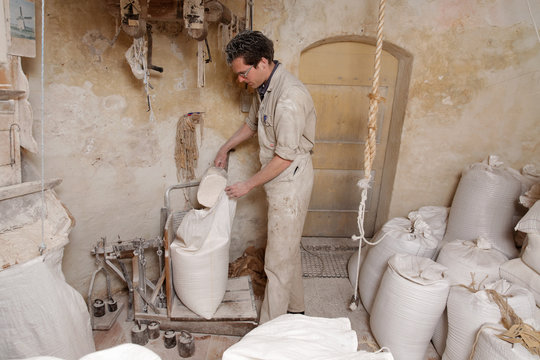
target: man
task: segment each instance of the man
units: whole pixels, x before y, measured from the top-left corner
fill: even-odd
[[[311,158],[311,151],[314,145],[316,117],[312,99],[306,87],[277,61],[273,59],[274,51],[272,41],[259,32],[246,30],[234,37],[226,47],[227,62],[241,83],[245,83],[256,90],[248,117],[239,130],[219,149],[214,164],[219,167],[225,167],[227,153],[237,145],[253,136],[257,131],[260,149],[259,158],[262,166],[260,170],[250,178],[227,187],[225,191],[229,197],[238,198],[246,194],[257,186],[263,185],[267,195],[268,205],[268,233],[265,258],[265,271],[268,279],[259,322],[263,323],[285,313],[304,313],[304,297],[301,266],[300,245],[301,236],[313,185],[313,168]]]

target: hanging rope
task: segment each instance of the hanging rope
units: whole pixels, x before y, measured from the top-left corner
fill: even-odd
[[[364,150],[364,178],[358,181],[357,185],[361,188],[361,200],[359,206],[357,221],[359,230],[359,235],[352,235],[353,240],[359,240],[359,246],[357,264],[357,273],[353,296],[349,308],[354,311],[357,308],[359,300],[358,293],[358,271],[360,266],[361,256],[361,250],[363,242],[372,245],[377,244],[366,241],[364,227],[365,205],[367,197],[367,191],[370,185],[371,179],[371,173],[376,151],[377,114],[378,112],[379,102],[384,101],[384,98],[380,96],[379,91],[383,37],[384,13],[386,0],[380,0],[377,32],[374,68],[374,73],[371,93],[369,95],[370,103],[368,117],[368,131],[366,144]]]
[[[201,113],[189,113],[181,116],[177,123],[175,154],[175,159],[177,170],[177,177],[179,181],[186,180],[191,180],[195,178],[195,169],[199,155],[197,142],[196,125],[200,125],[201,133],[201,137],[202,139],[203,117]]]
[[[44,184],[44,137],[44,49],[45,35],[44,31],[45,27],[45,18],[44,16],[45,0],[42,0],[41,5],[41,75],[41,94],[40,98],[41,102],[40,106],[41,124],[40,133],[41,131],[41,189],[40,193],[41,197],[41,243],[38,249],[41,256],[46,249],[45,238],[45,227],[44,229],[45,221],[45,198],[44,191],[45,193]]]

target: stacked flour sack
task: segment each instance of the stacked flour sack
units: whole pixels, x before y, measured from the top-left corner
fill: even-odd
[[[360,268],[358,287],[363,305],[370,314],[370,324],[372,332],[380,346],[390,348],[395,359],[423,359],[436,325],[444,310],[448,296],[449,286],[445,267],[433,261],[439,243],[444,236],[448,211],[447,207],[426,206],[408,214],[407,218],[395,218],[388,221],[372,240],[373,246],[369,246]]]
[[[443,360],[483,359],[538,359],[539,348],[522,339],[540,337],[534,317],[537,310],[532,283],[516,281],[518,277],[506,276],[505,269],[510,268],[509,264],[522,263],[516,243],[513,228],[517,216],[518,202],[530,180],[518,171],[505,167],[496,156],[491,156],[485,161],[471,165],[463,172],[449,212],[447,229],[436,261],[447,268],[447,274],[451,285],[446,308],[438,322],[433,335],[433,345]],[[536,260],[540,255],[537,250]]]
[[[230,236],[236,208],[236,201],[228,198],[224,191],[227,181],[227,173],[222,169],[211,167],[206,171],[201,180],[196,198],[204,208],[191,210],[185,214],[176,232],[176,239],[171,245],[172,268],[174,289],[181,302],[194,313],[206,319],[211,319],[214,315],[225,296],[228,274]]]
[[[374,237],[363,253],[358,280],[358,288],[363,305],[370,314],[371,330],[379,345],[390,349],[396,359],[424,359],[431,341],[435,349],[444,360],[538,359],[540,351],[538,325],[533,318],[539,313],[536,305],[540,297],[540,201],[523,216],[525,204],[533,204],[540,195],[540,178],[532,167],[524,167],[522,172],[507,167],[495,156],[491,156],[481,162],[473,164],[464,169],[450,208],[427,206],[410,213],[407,218],[395,218],[388,221]],[[513,230],[516,223],[516,229],[527,235],[520,258],[521,237]]]

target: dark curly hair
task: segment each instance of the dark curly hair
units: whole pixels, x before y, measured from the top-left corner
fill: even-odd
[[[239,57],[243,57],[246,65],[256,65],[263,57],[267,59],[269,63],[273,61],[274,50],[273,46],[273,42],[259,31],[245,30],[235,36],[227,45],[225,51],[227,57],[226,60],[229,65],[231,64],[233,60]]]

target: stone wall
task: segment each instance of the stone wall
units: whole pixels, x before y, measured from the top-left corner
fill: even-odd
[[[55,190],[77,220],[64,255],[64,270],[67,281],[84,294],[95,266],[89,251],[100,237],[116,238],[153,237],[159,235],[159,215],[165,189],[178,181],[174,157],[176,124],[180,116],[189,112],[204,112],[204,124],[197,175],[201,175],[211,163],[218,148],[241,124],[245,115],[240,110],[241,87],[237,86],[223,56],[217,26],[210,26],[208,39],[213,61],[206,65],[206,87],[197,88],[197,43],[182,29],[171,24],[154,28],[153,63],[166,69],[163,74],[152,72],[150,95],[155,118],[150,120],[144,88],[131,72],[124,54],[131,44],[131,38],[122,32],[113,46],[109,45],[116,31],[114,18],[108,14],[105,0],[68,2],[51,0],[46,2],[44,142],[45,176],[62,178],[64,182]],[[484,2],[394,0],[386,4],[385,39],[413,54],[413,70],[389,217],[400,216],[423,205],[450,205],[462,168],[496,153],[507,165],[517,168],[540,159],[540,100],[540,46],[525,2],[516,0],[495,0]],[[315,0],[255,0],[254,27],[274,39],[277,57],[292,73],[298,73],[300,52],[313,43],[330,37],[354,35],[375,37],[377,13],[377,1]],[[264,246],[266,229],[264,195],[260,189],[239,201],[232,239],[231,262],[249,245]],[[233,179],[246,178],[257,170],[257,145],[255,139],[232,153],[230,175]],[[40,140],[40,56],[24,61],[23,66],[29,78],[35,118],[35,138]],[[24,153],[24,174],[26,181],[39,179],[40,157]],[[235,12],[244,14],[244,1],[222,1]],[[532,10],[540,23],[540,4],[535,3]]]

